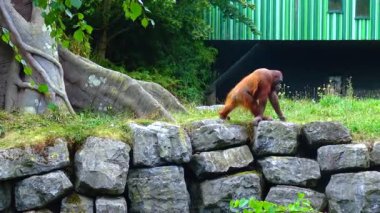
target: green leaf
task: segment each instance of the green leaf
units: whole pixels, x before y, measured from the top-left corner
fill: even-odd
[[[7,33],[2,34],[1,38],[5,43],[9,43],[10,39],[10,35],[9,32]]]
[[[246,207],[249,202],[249,200],[244,198],[243,197],[240,201],[239,206],[239,208],[243,208]]]
[[[65,0],[65,3],[66,7],[71,8],[72,4],[71,5],[71,0]]]
[[[83,20],[84,19],[84,15],[82,13],[78,13],[77,15],[79,20]]]
[[[51,1],[50,5],[48,6],[52,9],[51,10],[50,12],[56,14],[54,15],[58,14],[56,13],[57,11],[64,12],[64,11],[66,8],[64,4],[62,2],[58,1]]]
[[[82,4],[82,0],[71,0],[71,2],[72,6],[78,9],[80,8]]]
[[[234,208],[238,208],[240,201],[239,200],[235,200],[233,206]]]
[[[298,198],[298,199],[302,199],[306,196],[305,195],[304,193],[299,193],[297,194]]]
[[[62,42],[62,46],[66,48],[68,48],[70,43],[68,40],[63,40]]]
[[[143,10],[141,5],[139,3],[135,2],[131,2],[130,7],[130,18],[134,21],[142,14],[142,10]]]
[[[82,42],[84,38],[84,32],[80,29],[79,29],[75,31],[74,34],[74,39],[79,42]]]
[[[56,104],[52,103],[48,103],[47,108],[51,110],[52,111],[57,111],[58,110],[58,106]]]
[[[85,25],[85,29],[88,34],[91,34],[93,30],[92,26],[88,25]]]
[[[144,28],[148,28],[147,27],[149,23],[149,20],[145,17],[141,20],[141,24]]]
[[[29,76],[33,75],[32,74],[32,70],[31,67],[27,66],[25,66],[23,71],[24,71],[25,74]]]
[[[45,24],[48,25],[52,25],[57,19],[56,15],[53,13],[49,13],[44,16]]]
[[[45,9],[46,8],[48,4],[48,0],[33,0],[33,4],[38,7]]]
[[[44,94],[48,93],[49,89],[47,84],[42,84],[38,85],[38,90],[39,92]]]
[[[16,54],[15,57],[16,61],[21,62],[22,60],[22,56],[20,54]]]
[[[232,200],[231,199],[229,204],[230,208],[233,208],[234,201]]]

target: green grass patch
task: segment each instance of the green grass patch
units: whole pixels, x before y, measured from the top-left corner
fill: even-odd
[[[143,119],[129,119],[127,115],[113,115],[84,112],[74,116],[47,115],[11,114],[0,111],[0,130],[5,132],[0,138],[0,148],[5,148],[42,143],[58,137],[62,137],[72,142],[80,142],[89,136],[109,137],[110,138],[124,141],[130,144],[130,131],[127,124],[133,122],[143,125],[147,125],[154,122],[153,120]],[[358,99],[333,96],[324,96],[317,102],[310,100],[299,100],[281,99],[280,102],[281,107],[287,119],[287,121],[300,124],[316,121],[338,121],[350,129],[355,142],[371,142],[380,140],[380,100],[372,99]],[[173,114],[176,120],[176,124],[184,126],[189,123],[200,120],[218,118],[217,110],[197,110],[194,105],[187,105],[189,114]],[[244,109],[238,108],[230,114],[231,120],[228,122],[243,125],[250,125],[253,120],[252,114]],[[271,116],[276,119],[278,119],[269,103],[265,113]]]
[[[11,114],[0,111],[0,124],[5,131],[4,135],[0,140],[0,148],[18,147],[43,143],[52,139],[60,137],[66,138],[69,142],[80,142],[89,136],[94,136],[105,137],[130,142],[130,137],[127,124],[130,120],[123,115],[113,116],[105,114],[85,113],[80,113],[76,116],[66,115],[42,115],[20,114],[19,113]]]
[[[280,104],[281,108],[287,119],[287,121],[299,124],[303,124],[315,121],[335,121],[340,122],[348,128],[349,128],[353,136],[354,141],[372,142],[380,139],[380,100],[374,99],[361,99],[335,96],[331,95],[324,95],[319,101],[315,101],[308,99],[290,100],[292,99],[281,99]],[[175,116],[178,122],[182,124],[190,121],[194,121],[209,118],[218,118],[217,111],[206,110],[206,111],[197,111],[194,106],[188,106],[190,115],[182,115],[180,114]],[[237,124],[246,125],[254,120],[249,111],[239,108],[230,113],[231,120],[229,122]],[[277,117],[272,107],[268,103],[265,114],[277,120]]]

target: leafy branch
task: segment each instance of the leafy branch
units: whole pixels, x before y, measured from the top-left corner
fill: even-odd
[[[319,212],[313,209],[309,200],[305,198],[305,194],[301,193],[298,193],[296,201],[286,206],[280,205],[275,204],[267,201],[260,201],[253,198],[248,199],[244,198],[236,200],[230,200],[230,208],[231,212],[256,213],[265,213],[288,212],[311,213],[316,213]]]

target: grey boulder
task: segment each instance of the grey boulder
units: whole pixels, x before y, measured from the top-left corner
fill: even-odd
[[[83,147],[75,154],[75,167],[76,179],[75,186],[77,191],[81,193],[93,196],[105,194],[114,195],[118,195],[123,193],[125,189],[128,170],[129,168],[129,157],[130,147],[124,142],[94,137],[90,137],[85,140]]]
[[[343,145],[331,145],[320,147],[318,151],[317,159],[320,166],[321,171],[325,171],[332,172],[341,171],[351,169],[362,169],[369,168],[370,164],[370,160],[369,153],[368,149],[365,144],[347,144]]]
[[[331,179],[326,188],[326,195],[328,199],[329,205],[329,212],[334,213],[336,212],[353,213],[359,212],[364,213],[369,213],[380,212],[380,172],[372,171],[366,171],[368,172],[336,174],[332,176]]]
[[[235,199],[248,198],[253,197],[259,200],[262,200],[263,182],[262,177],[256,172],[253,171],[249,172],[244,172],[212,180],[206,180],[200,184],[200,200],[198,208],[207,212],[210,211],[215,210],[223,212],[229,212],[229,204],[230,200]]]
[[[132,123],[130,126],[132,130],[133,146],[133,166],[147,166],[151,167],[173,163],[180,164],[190,162],[192,151],[190,140],[185,131],[178,126],[161,122],[156,122],[148,126],[144,126]]]
[[[115,197],[117,198],[109,197],[98,197],[96,200],[95,204],[96,206],[96,213],[127,213],[127,203],[124,197]]]
[[[307,199],[310,201],[311,205],[315,210],[322,211],[327,205],[327,200],[325,194],[321,193],[318,192],[311,189],[303,188],[294,186],[278,185],[279,186],[271,187],[269,192],[265,200],[277,204],[286,206],[296,201],[298,197],[298,193],[302,193],[305,195],[305,199]]]
[[[51,145],[46,145],[42,150],[28,146],[24,148],[18,148],[4,149],[0,150],[0,160],[1,164],[0,171],[0,181],[33,175],[47,172],[65,167],[70,164],[69,153],[67,145],[67,142],[62,139],[58,139]]]
[[[46,174],[37,176],[33,176],[25,179],[15,184],[15,202],[17,211],[23,211],[43,207],[51,202],[56,200],[62,197],[68,193],[73,187],[73,186],[69,179],[64,172],[60,171],[57,171]]]
[[[314,122],[306,124],[302,128],[302,133],[304,138],[310,147],[317,148],[324,145],[331,145],[344,144],[351,143],[352,139],[349,130],[340,123],[336,122]]]
[[[258,161],[262,168],[265,179],[271,183],[276,184],[292,185],[301,186],[306,186],[311,187],[316,186],[317,182],[321,177],[319,165],[316,161],[310,159],[293,157],[267,157],[263,159]]]
[[[222,120],[205,120],[203,121],[198,121],[191,124],[187,129],[188,130],[192,145],[195,152],[200,152],[205,151],[216,150],[244,144],[246,144],[249,138],[247,127],[243,126],[224,123]]]
[[[128,195],[131,202],[131,212],[184,212],[184,213],[189,212],[190,198],[184,178],[184,171],[182,167],[172,166],[164,166],[161,167],[138,169],[131,170],[128,176]]]
[[[298,125],[292,123],[288,123],[275,121],[263,121],[259,123],[256,133],[255,131],[255,137],[252,149],[257,156],[274,155],[293,155],[296,153],[298,145],[298,140],[300,129]]]
[[[5,182],[0,182],[0,211],[7,209],[11,204],[11,191],[12,189],[10,184]]]
[[[244,144],[244,146],[233,148],[227,149],[222,151],[218,151],[202,152],[198,154],[194,154],[190,163],[190,167],[197,176],[197,177],[201,178],[209,176],[213,174],[220,174],[239,169],[246,167],[252,163],[254,159],[252,154],[248,146]]]
[[[35,210],[25,211],[22,213],[53,213],[51,210],[47,209],[38,209],[40,210]]]
[[[380,142],[376,142],[375,144],[374,142],[373,148],[370,154],[371,163],[375,166],[380,166]]]
[[[72,194],[64,198],[61,203],[61,208],[60,213],[71,213],[75,212],[86,213],[93,213],[94,211],[94,200],[91,198],[86,197],[75,193]]]

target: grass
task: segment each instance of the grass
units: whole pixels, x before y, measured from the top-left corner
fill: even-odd
[[[154,122],[151,120],[135,120],[129,119],[124,115],[97,114],[88,112],[80,113],[76,116],[40,115],[32,115],[10,114],[0,111],[0,129],[5,129],[5,136],[0,139],[0,148],[5,148],[42,143],[58,137],[63,137],[72,142],[80,142],[89,136],[98,136],[111,138],[130,142],[130,136],[127,124],[132,121],[145,125]],[[380,141],[380,100],[372,99],[358,99],[326,95],[317,102],[307,99],[294,100],[286,99],[281,99],[280,104],[283,111],[289,122],[302,124],[314,121],[338,121],[350,129],[355,142],[362,141],[367,142]],[[217,111],[206,110],[202,111],[196,110],[194,105],[187,105],[189,114],[175,114],[174,116],[178,125],[184,125],[187,123],[204,119],[218,118]],[[252,115],[248,111],[238,108],[230,114],[231,120],[228,122],[246,125],[253,121]],[[277,118],[271,106],[268,104],[266,114],[271,116],[276,119]]]
[[[360,141],[369,142],[380,141],[380,100],[376,99],[361,99],[335,96],[333,95],[325,95],[317,102],[310,99],[300,99],[296,100],[286,99],[281,99],[280,104],[281,108],[287,119],[287,121],[299,124],[303,124],[315,121],[336,121],[341,123],[348,128],[349,128],[353,136],[354,141]],[[188,121],[199,120],[207,118],[217,118],[217,113],[214,111],[206,111],[198,112],[194,107],[190,107],[190,115],[176,115],[176,119],[181,123],[185,123]],[[230,113],[231,123],[245,124],[251,122],[253,119],[251,114],[247,111],[240,108]],[[265,114],[277,119],[277,117],[272,107],[268,103]]]
[[[87,137],[92,135],[95,136],[107,137],[129,142],[128,128],[126,124],[130,121],[123,116],[113,116],[105,114],[81,113],[76,116],[46,115],[14,114],[9,114],[4,112],[0,112],[0,125],[2,125],[5,130],[5,137],[0,139],[0,148],[18,147],[30,144],[37,144],[49,141],[49,140],[60,137],[66,138],[69,142],[81,142]]]

